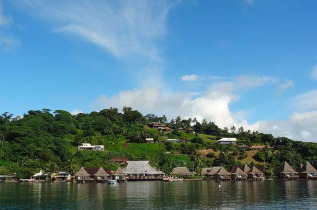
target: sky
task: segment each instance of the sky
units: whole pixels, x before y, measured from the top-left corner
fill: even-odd
[[[29,110],[40,110],[44,108],[67,110],[73,114],[86,113],[116,106],[120,110],[125,106],[130,106],[144,114],[154,113],[161,116],[165,113],[169,120],[175,117],[205,119],[214,122],[221,127],[242,126],[246,129],[268,133],[278,136],[285,136],[296,140],[317,142],[317,1],[283,0],[225,0],[217,1],[195,0],[40,0],[0,0],[0,113],[9,112],[21,116]]]

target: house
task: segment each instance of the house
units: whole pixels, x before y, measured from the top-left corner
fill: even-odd
[[[179,131],[183,131],[186,130],[182,127],[179,127],[178,130]]]
[[[186,130],[188,131],[186,132],[190,133],[195,134],[195,130],[192,128],[190,128]]]
[[[164,174],[162,171],[158,171],[149,165],[149,161],[127,161],[127,166],[124,167],[123,170],[127,175],[127,179],[128,181],[137,180],[162,180],[164,176]]]
[[[299,177],[302,179],[317,179],[317,170],[307,161],[298,169],[299,175]]]
[[[146,143],[155,143],[153,138],[146,138],[145,141],[146,139]]]
[[[156,122],[151,122],[153,123],[149,123],[148,126],[151,128],[159,129],[160,128],[167,127],[165,126],[167,125]]]
[[[114,157],[110,159],[109,162],[117,163],[123,165],[127,163],[127,161],[128,161],[130,160],[126,157]]]
[[[164,132],[170,132],[173,130],[171,128],[167,127],[162,127],[158,129]]]
[[[171,173],[169,174],[174,175],[175,175],[183,177],[186,176],[190,176],[194,175],[194,173],[189,171],[186,167],[176,167],[176,169],[175,167]]]
[[[75,175],[75,180],[79,182],[89,181],[93,181],[93,179],[90,174],[88,174],[86,170],[82,167],[81,167],[77,173]]]
[[[201,174],[202,176],[203,174],[204,178],[208,180],[213,179],[215,174],[219,171],[220,167],[213,167],[211,168],[203,168]]]
[[[214,174],[214,179],[219,180],[226,181],[231,180],[231,176],[230,174],[225,168],[221,166],[219,170]]]
[[[78,146],[78,151],[87,151],[85,150],[92,151],[104,151],[104,145],[92,145],[89,143],[82,143],[82,145]]]
[[[71,175],[69,173],[63,172],[59,172],[57,173],[53,173],[51,176],[52,181],[67,181],[71,180]]]
[[[112,179],[115,180],[117,180],[119,182],[125,182],[127,179],[127,173],[122,169],[119,167],[112,175]]]
[[[233,167],[235,166],[231,167],[234,169],[231,172],[231,179],[234,180],[238,180],[236,181],[242,180],[246,180],[248,178],[247,173],[248,172],[244,172],[241,168],[237,167]]]
[[[235,168],[239,168],[245,173],[246,173],[250,172],[251,168],[245,163],[244,165],[236,165],[232,166],[231,171],[231,173],[234,173],[237,169]]]
[[[299,178],[298,173],[299,172],[297,172],[285,161],[280,168],[277,173],[278,178],[282,179],[286,179],[290,180],[297,179]]]
[[[108,180],[111,179],[112,175],[111,171],[108,169],[104,167],[90,167],[92,168],[87,168],[86,171],[94,181],[99,182],[103,182]]]
[[[16,180],[16,175],[14,174],[12,175],[0,175],[0,182],[4,182],[7,180],[5,179]]]
[[[238,147],[241,151],[242,150],[248,151],[250,147],[247,145],[238,145]]]
[[[255,146],[251,146],[249,149],[249,150],[254,151],[260,151],[266,146],[260,145],[253,145]]]
[[[236,144],[237,141],[236,138],[222,138],[216,142],[220,143],[218,144]]]
[[[48,174],[45,174],[41,169],[40,172],[39,172],[34,175],[33,174],[33,179],[36,181],[46,181],[48,177]]]
[[[248,178],[254,180],[263,180],[264,178],[264,174],[259,168],[254,165],[253,165],[248,173]]]

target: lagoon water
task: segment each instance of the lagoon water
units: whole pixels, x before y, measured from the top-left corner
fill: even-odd
[[[194,181],[188,181],[171,183],[155,181],[145,181],[143,182],[134,182],[122,183],[114,185],[85,183],[86,184],[66,183],[0,183],[0,209],[88,209],[92,210],[97,209],[208,209],[212,208],[217,209],[317,209],[317,181],[276,181],[236,182]],[[221,183],[221,188],[217,187]]]

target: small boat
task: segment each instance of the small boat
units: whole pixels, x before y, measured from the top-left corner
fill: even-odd
[[[118,182],[115,180],[107,180],[107,183],[111,185],[116,184]]]

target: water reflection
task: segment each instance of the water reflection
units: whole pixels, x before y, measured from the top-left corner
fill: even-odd
[[[317,181],[266,181],[250,182],[246,181],[236,182],[194,181],[186,181],[173,183],[161,182],[132,182],[109,185],[105,183],[92,184],[60,183],[4,183],[0,184],[0,210],[2,207],[21,208],[40,208],[57,209],[66,208],[89,209],[123,209],[125,208],[136,209],[177,208],[175,209],[198,208],[202,209],[215,208],[234,208],[239,209],[256,208],[254,209],[263,208],[267,209],[274,208],[290,208],[294,209],[303,208],[313,208],[317,206]]]

